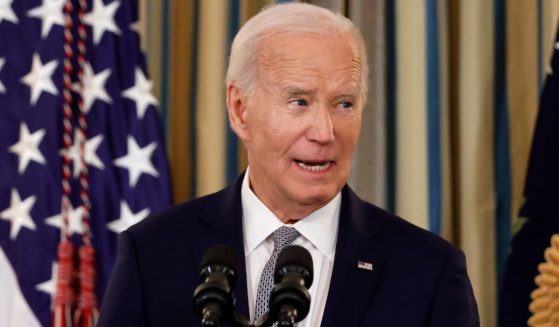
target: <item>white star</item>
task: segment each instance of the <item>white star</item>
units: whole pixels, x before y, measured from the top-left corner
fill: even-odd
[[[84,103],[84,111],[88,113],[96,99],[102,100],[112,105],[112,100],[106,91],[105,84],[107,79],[111,73],[111,69],[106,69],[99,74],[95,75],[93,70],[90,64],[86,63],[84,66],[83,85],[83,90],[82,95]],[[79,90],[78,84],[74,84],[73,88],[75,92]]]
[[[0,93],[5,93],[6,91],[5,87],[1,80],[0,81]],[[5,63],[5,58],[0,58],[0,73]]]
[[[86,141],[84,147],[84,160],[88,166],[93,166],[99,169],[104,169],[105,167],[101,159],[97,156],[96,152],[100,144],[103,140],[103,135],[100,134]],[[80,159],[79,142],[80,134],[77,130],[74,134],[74,141],[68,152],[68,154],[74,165],[74,177],[78,177],[83,169],[82,163]],[[67,151],[63,149],[59,151],[63,157]]]
[[[84,230],[82,222],[83,210],[83,206],[80,206],[77,208],[75,210],[71,204],[68,213],[68,233],[71,235],[75,233],[78,234],[83,234]],[[46,219],[46,224],[51,226],[56,227],[61,229],[63,224],[62,212],[57,215],[51,216]]]
[[[30,72],[20,80],[24,83],[28,85],[31,89],[31,104],[35,105],[41,93],[45,91],[57,96],[58,92],[54,84],[51,79],[51,76],[59,63],[55,60],[53,60],[44,65],[42,63],[39,55],[35,54],[34,53],[32,63],[32,68]]]
[[[54,24],[64,26],[64,22],[63,9],[65,0],[44,0],[41,6],[33,8],[27,12],[27,16],[42,19],[41,37],[44,38],[46,37]]]
[[[30,161],[32,160],[41,164],[45,164],[45,160],[42,154],[39,149],[39,145],[41,142],[45,134],[45,130],[41,129],[36,131],[32,134],[29,133],[29,129],[25,123],[21,123],[20,130],[20,137],[18,142],[9,147],[9,152],[15,153],[19,157],[19,161],[18,172],[20,175],[24,173]]]
[[[151,93],[153,82],[147,79],[140,68],[136,68],[135,73],[135,85],[122,93],[123,96],[132,100],[136,102],[137,115],[138,119],[142,119],[149,105],[157,105],[157,100]]]
[[[11,7],[13,0],[0,0],[0,22],[1,24],[2,20],[6,20],[11,22],[15,24],[19,22],[18,21],[17,17]]]
[[[122,32],[120,30],[115,23],[114,18],[116,11],[120,5],[120,1],[114,1],[110,4],[106,6],[104,5],[103,0],[94,0],[93,7],[92,11],[85,15],[84,21],[88,24],[92,26],[94,38],[94,43],[97,45],[101,39],[105,31],[110,31],[118,35]]]
[[[12,222],[11,223],[10,237],[13,241],[16,238],[21,228],[25,227],[31,230],[36,230],[36,226],[30,215],[30,212],[36,201],[37,197],[33,195],[27,198],[22,202],[19,194],[16,189],[12,189],[11,194],[11,200],[10,207],[1,212],[0,213],[0,219],[8,220]]]
[[[547,72],[549,75],[553,75],[554,71],[553,72],[553,68],[552,66],[548,66],[547,68]]]
[[[119,233],[125,230],[132,225],[140,221],[149,215],[150,211],[148,207],[134,214],[130,209],[128,205],[125,201],[121,201],[120,206],[120,218],[111,222],[107,224],[107,228],[115,233]]]
[[[558,42],[556,43],[555,44],[555,49],[559,50],[559,42]]]
[[[142,173],[146,173],[156,177],[159,175],[150,160],[150,158],[157,146],[155,141],[143,148],[140,148],[133,137],[129,136],[127,142],[128,154],[113,161],[115,165],[129,170],[130,176],[130,186],[134,187]]]
[[[132,31],[137,33],[139,37],[141,48],[142,52],[145,52],[146,47],[144,35],[144,28],[143,30],[141,23],[140,25],[140,20],[137,20],[137,21],[129,25],[129,29]]]
[[[141,29],[140,21],[138,20],[135,22],[130,24],[129,28],[130,30],[135,32],[139,35],[141,35],[142,34]]]
[[[51,271],[51,275],[50,279],[42,283],[38,284],[35,286],[36,290],[44,292],[50,295],[51,299],[51,303],[54,303],[54,301],[56,293],[56,287],[58,279],[58,265],[55,261],[54,263],[53,261]]]

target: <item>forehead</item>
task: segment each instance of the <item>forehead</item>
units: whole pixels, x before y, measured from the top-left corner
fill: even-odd
[[[329,35],[305,33],[278,33],[265,38],[260,47],[257,59],[258,69],[262,76],[269,79],[286,78],[305,78],[320,77],[326,79],[342,81],[350,81],[360,86],[361,62],[355,42],[348,36],[344,34]]]

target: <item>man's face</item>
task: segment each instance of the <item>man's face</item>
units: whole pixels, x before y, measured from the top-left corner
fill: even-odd
[[[243,113],[245,131],[239,134],[245,143],[248,153],[251,186],[256,195],[284,222],[298,220],[328,203],[341,189],[346,182],[349,174],[350,162],[360,132],[363,103],[361,96],[361,66],[356,53],[346,37],[285,33],[270,37],[263,42],[258,60],[258,73],[254,95],[245,99],[246,107]]]

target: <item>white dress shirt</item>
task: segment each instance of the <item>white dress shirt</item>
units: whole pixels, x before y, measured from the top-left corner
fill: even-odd
[[[292,225],[302,235],[292,243],[305,247],[310,253],[313,260],[313,282],[309,290],[311,301],[310,311],[305,319],[298,323],[298,327],[320,326],[328,293],[334,260],[341,200],[341,196],[339,192],[328,204]],[[249,170],[247,169],[243,182],[241,191],[243,215],[244,250],[246,263],[248,300],[251,321],[254,321],[256,297],[260,276],[266,263],[272,254],[274,245],[271,235],[275,230],[285,224],[269,209],[258,199],[249,186]]]

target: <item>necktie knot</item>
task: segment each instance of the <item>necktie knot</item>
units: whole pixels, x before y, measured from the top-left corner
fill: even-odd
[[[274,242],[274,252],[278,252],[288,245],[289,245],[296,239],[301,235],[296,229],[292,227],[282,226],[272,233],[272,237]]]

